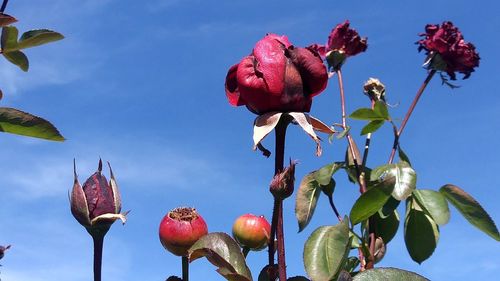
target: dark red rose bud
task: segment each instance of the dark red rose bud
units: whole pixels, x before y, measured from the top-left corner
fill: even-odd
[[[0,259],[2,259],[4,257],[5,253],[9,248],[10,250],[11,245],[7,245],[9,246],[0,246]]]
[[[264,249],[268,244],[270,237],[271,230],[271,226],[264,216],[258,216],[251,214],[246,214],[237,218],[234,223],[232,229],[232,234],[235,239],[242,247],[246,247],[251,250],[258,251]]]
[[[439,25],[428,24],[425,29],[425,33],[420,34],[423,38],[417,42],[419,51],[426,50],[426,54],[428,55],[427,64],[429,68],[446,72],[452,80],[456,80],[455,71],[464,74],[463,80],[468,78],[474,70],[474,68],[479,66],[479,62],[480,58],[473,44],[465,41],[462,34],[457,27],[454,26],[452,22],[447,21]]]
[[[126,220],[126,214],[120,214],[121,208],[121,200],[117,185],[111,167],[108,162],[111,180],[108,182],[105,176],[102,175],[102,161],[99,160],[98,170],[90,177],[86,180],[82,188],[78,181],[76,171],[76,164],[74,167],[74,185],[70,197],[71,211],[76,220],[88,230],[90,234],[105,234],[109,229],[112,223],[119,218],[124,224]]]
[[[291,45],[286,36],[280,36],[273,34],[269,34],[256,43],[252,53],[230,68],[226,77],[225,89],[227,97],[231,105],[236,106],[245,105],[251,111],[257,114],[261,114],[273,111],[286,112],[309,112],[312,102],[312,97],[322,92],[326,87],[328,79],[326,69],[318,53],[306,48],[296,48]]]
[[[165,249],[178,256],[187,256],[189,248],[200,238],[208,233],[208,228],[203,218],[198,214],[194,208],[184,207],[176,208],[165,215],[160,224],[159,231],[159,237],[161,242]]]
[[[290,160],[290,166],[285,168],[284,171],[275,175],[271,182],[270,187],[270,191],[274,196],[278,198],[283,199],[287,198],[292,195],[294,190],[295,170],[295,166],[298,162]]]

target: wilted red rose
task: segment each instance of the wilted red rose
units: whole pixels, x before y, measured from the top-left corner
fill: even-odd
[[[320,57],[315,51],[305,48],[297,48],[290,44],[286,36],[280,36],[273,34],[269,34],[257,42],[251,54],[243,58],[240,63],[235,65],[230,68],[226,77],[225,89],[227,97],[231,105],[237,106],[245,105],[251,111],[258,114],[274,111],[285,112],[309,112],[313,97],[323,91],[326,87],[328,78],[326,69]]]
[[[338,25],[333,29],[328,37],[328,41],[326,45],[313,44],[309,48],[318,52],[322,57],[326,57],[330,68],[339,69],[346,59],[347,57],[356,55],[367,50],[367,37],[361,37],[356,30],[349,28],[350,24],[348,20],[346,21]]]
[[[420,36],[425,37],[417,42],[419,51],[426,50],[428,55],[434,58],[437,53],[444,64],[434,63],[431,62],[431,66],[437,70],[445,71],[449,75],[452,80],[456,80],[455,72],[459,72],[464,74],[463,80],[464,79],[468,78],[474,70],[474,68],[479,66],[479,62],[480,58],[473,44],[465,41],[462,34],[457,27],[454,26],[452,22],[447,21],[439,25],[428,24],[425,29],[425,33],[420,34]]]
[[[367,48],[367,37],[360,37],[357,31],[353,29],[349,28],[350,23],[347,19],[345,22],[337,25],[331,32],[328,38],[328,43],[327,48],[330,50],[338,50],[344,52],[348,56],[353,56],[359,53],[364,52]]]

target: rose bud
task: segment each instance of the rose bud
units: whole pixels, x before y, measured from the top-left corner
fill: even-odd
[[[334,28],[332,30],[328,38],[328,41],[326,45],[322,45],[314,44],[309,47],[315,50],[323,57],[326,57],[329,67],[338,70],[348,57],[356,55],[367,50],[367,37],[360,37],[356,30],[349,28],[350,23],[347,19],[344,23],[339,24]]]
[[[109,162],[110,176],[111,180],[108,182],[105,176],[102,175],[102,161],[99,159],[98,170],[86,180],[82,188],[78,181],[76,171],[76,164],[74,164],[74,185],[70,196],[71,212],[78,222],[85,227],[92,236],[97,235],[104,235],[109,229],[115,220],[120,219],[124,224],[126,220],[126,213],[121,214],[121,199],[117,184]]]
[[[426,64],[429,68],[440,71],[446,72],[449,76],[451,80],[456,80],[455,71],[464,74],[463,79],[467,79],[474,70],[474,68],[479,66],[479,62],[480,58],[473,44],[465,41],[462,34],[457,27],[454,26],[452,22],[447,21],[439,25],[428,24],[425,28],[426,33],[418,34],[424,38],[417,42],[419,51],[425,50],[428,57]]]
[[[165,249],[178,256],[187,257],[189,248],[200,238],[208,233],[207,225],[202,217],[197,212],[194,208],[185,207],[181,207],[172,210],[165,215],[160,224],[159,231],[159,236],[161,243]]]
[[[270,185],[270,191],[276,198],[283,199],[287,198],[292,195],[294,190],[295,170],[295,165],[299,162],[290,160],[290,166],[285,168],[283,172],[276,174],[273,178]]]
[[[237,218],[234,223],[232,229],[232,233],[234,238],[243,248],[247,248],[251,250],[258,251],[264,249],[268,244],[270,236],[271,230],[271,226],[264,216],[258,216],[251,214],[246,214]]]
[[[385,99],[385,85],[381,83],[379,79],[373,78],[369,78],[365,83],[363,87],[364,94],[370,97],[371,100],[377,101],[381,100],[384,101]]]
[[[11,246],[9,245],[7,246],[0,246],[0,259],[2,259],[4,257],[5,253],[8,249],[10,249]]]
[[[227,97],[231,105],[236,106],[244,105],[251,111],[259,115],[272,111],[285,112],[309,112],[313,97],[321,93],[326,87],[328,79],[326,68],[317,52],[306,48],[296,48],[289,42],[287,37],[269,34],[257,42],[251,54],[243,58],[239,64],[234,65],[230,68],[226,77],[225,88]]]

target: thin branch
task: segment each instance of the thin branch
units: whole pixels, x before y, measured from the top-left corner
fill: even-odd
[[[4,13],[5,10],[9,0],[3,0],[2,6],[0,8],[0,13]]]
[[[387,162],[392,163],[394,159],[395,153],[399,145],[399,139],[413,111],[416,106],[426,87],[436,72],[436,70],[431,70],[421,86],[417,92],[415,97],[407,112],[403,121],[395,137],[395,139],[389,160],[390,161]]]

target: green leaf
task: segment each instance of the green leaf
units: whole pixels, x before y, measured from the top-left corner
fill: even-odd
[[[344,137],[348,134],[350,130],[350,126],[346,125],[346,128],[341,132],[337,135],[337,139],[340,139]]]
[[[500,242],[500,235],[495,223],[490,216],[474,198],[459,187],[449,184],[447,184],[440,188],[439,192],[444,195],[449,202],[473,225],[496,240]]]
[[[23,33],[19,40],[18,44],[18,48],[21,49],[33,47],[60,40],[64,38],[64,36],[57,32],[46,29],[40,29],[38,30],[33,30]]]
[[[319,281],[328,281],[334,278],[342,268],[350,248],[349,229],[347,217],[341,222],[334,226],[324,226],[315,230],[307,240],[304,247],[304,263],[307,274],[312,280]]]
[[[299,187],[297,194],[295,208],[295,213],[298,223],[300,232],[307,226],[311,219],[314,213],[321,190],[319,184],[315,178],[314,171],[305,176],[302,180]]]
[[[413,272],[408,271],[394,268],[384,268],[380,267],[378,268],[366,270],[357,274],[353,279],[353,281],[396,281],[394,280],[401,281],[431,281]]]
[[[402,161],[407,162],[411,167],[411,163],[409,158],[406,153],[402,150],[400,146],[398,146],[398,153],[400,161]]]
[[[393,239],[396,234],[398,230],[400,220],[398,212],[394,209],[391,214],[384,218],[380,215],[380,211],[376,213],[373,217],[374,217],[375,228],[377,231],[377,235],[382,238],[383,242],[387,244]]]
[[[416,182],[417,178],[416,173],[406,162],[400,162],[396,164],[391,164],[385,165],[378,167],[371,172],[371,181],[389,180],[394,183],[394,189],[392,195],[395,199],[400,200],[406,199],[416,188]]]
[[[1,47],[2,51],[4,54],[11,51],[16,51],[17,49],[18,30],[16,27],[12,26],[6,26],[2,28],[1,43]]]
[[[349,117],[353,119],[360,120],[367,120],[371,121],[376,120],[385,120],[386,118],[373,110],[370,108],[360,108],[352,113]]]
[[[333,174],[343,167],[344,163],[342,162],[335,162],[324,166],[318,170],[312,173],[314,174],[314,179],[321,185],[327,185],[331,182]]]
[[[392,215],[393,211],[398,207],[401,201],[397,200],[393,197],[391,196],[388,200],[384,205],[382,209],[379,212],[379,213],[382,218],[386,218],[388,216]]]
[[[303,276],[296,276],[288,278],[287,277],[287,281],[310,281],[309,279]]]
[[[381,182],[380,184],[376,185],[369,189],[358,198],[351,209],[350,214],[350,218],[353,225],[355,225],[367,219],[381,209],[387,201],[391,195],[392,189],[390,186],[386,186]]]
[[[2,54],[4,55],[4,56],[7,60],[16,65],[22,70],[26,72],[28,71],[29,67],[29,63],[28,59],[25,54],[20,51],[10,51]]]
[[[270,281],[269,273],[268,270],[270,267],[271,266],[267,265],[260,271],[258,278],[258,281]],[[273,266],[275,271],[278,272],[277,264],[274,264]],[[276,281],[278,279],[274,280]]]
[[[386,120],[390,120],[390,117],[388,112],[387,105],[382,101],[377,101],[375,104],[374,108],[374,112],[381,117],[382,117]]]
[[[4,27],[11,24],[18,21],[17,20],[17,19],[9,15],[2,13],[0,13],[0,27]]]
[[[234,280],[243,281],[251,281],[252,279],[251,273],[248,267],[247,267],[245,259],[237,242],[225,233],[219,232],[210,233],[200,238],[189,250],[189,261],[191,262],[202,257],[206,257],[209,262],[218,267],[217,271],[227,280],[234,281]]]
[[[414,197],[417,201],[420,206],[429,214],[438,225],[444,225],[449,222],[450,217],[450,213],[447,202],[444,196],[440,193],[436,191],[425,189],[417,189],[413,191]]]
[[[361,135],[365,135],[369,133],[372,133],[379,129],[385,122],[384,120],[375,120],[370,122],[365,126],[364,126],[361,132]]]
[[[413,204],[408,203],[410,209],[408,212],[405,222],[405,243],[408,251],[412,259],[416,262],[420,264],[425,260],[430,257],[436,248],[439,237],[439,228],[429,215],[422,211],[417,210],[410,206]]]
[[[0,131],[20,135],[56,141],[65,141],[64,137],[59,132],[49,121],[22,111],[12,108],[0,107]]]
[[[343,267],[343,271],[344,270],[347,272],[353,272],[357,267],[360,263],[360,261],[357,257],[351,256],[352,257],[348,257],[346,262]]]

